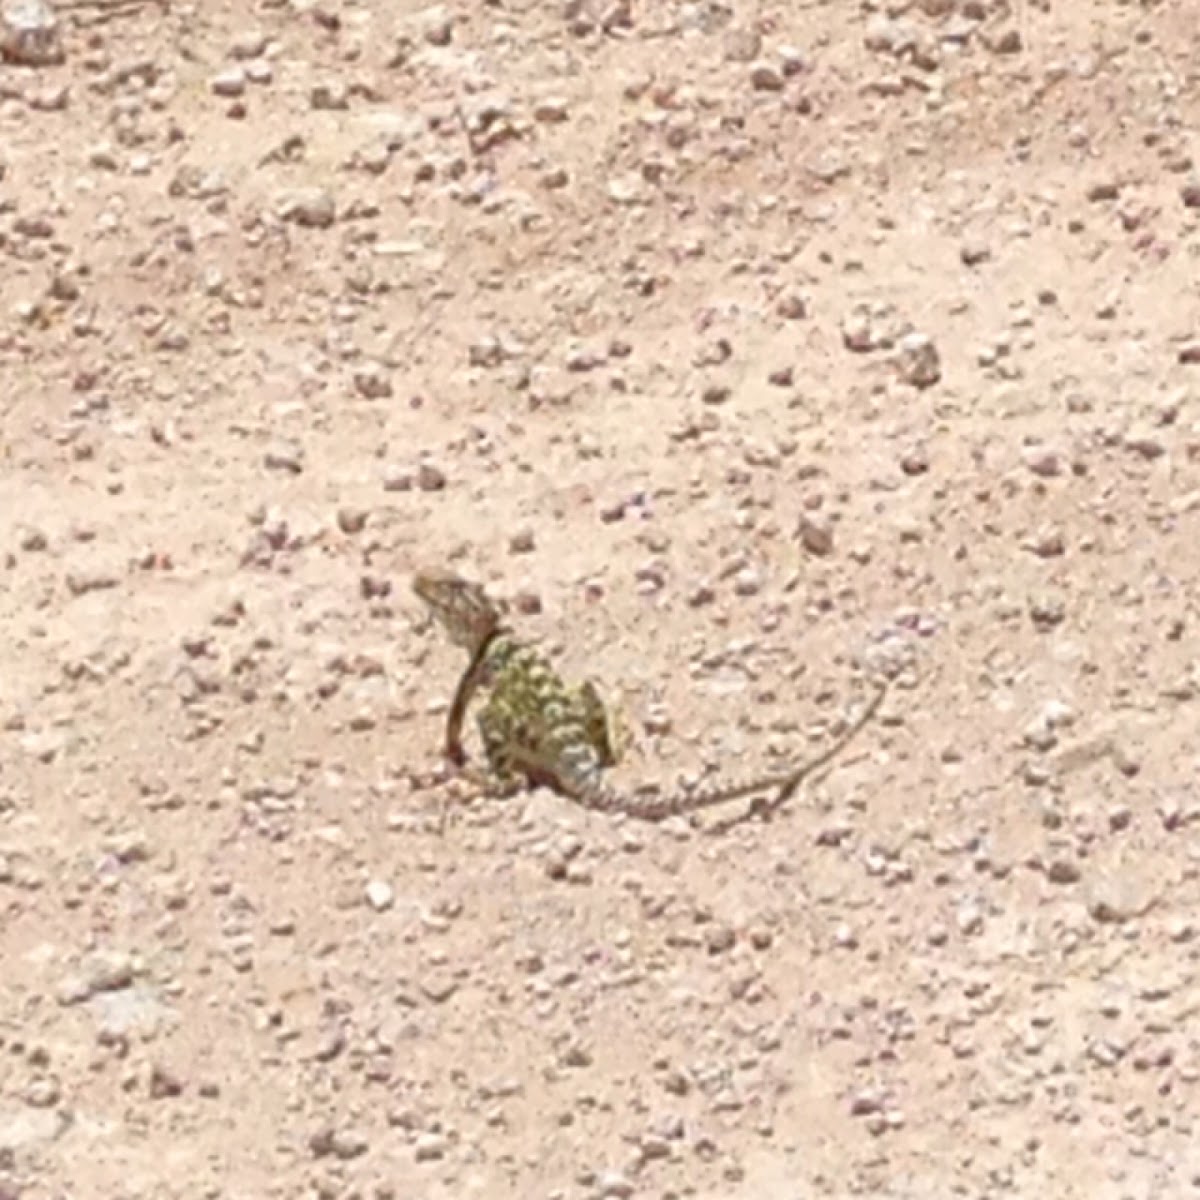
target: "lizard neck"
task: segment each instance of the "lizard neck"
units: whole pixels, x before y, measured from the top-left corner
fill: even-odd
[[[497,626],[479,641],[470,656],[464,677],[475,680],[491,672],[508,661],[517,644],[510,630],[503,626]]]

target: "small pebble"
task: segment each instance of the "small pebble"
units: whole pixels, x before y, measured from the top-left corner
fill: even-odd
[[[301,474],[304,468],[304,450],[298,443],[285,443],[281,442],[270,447],[264,452],[263,461],[265,468],[272,470],[280,470],[293,474]]]
[[[382,470],[382,487],[385,492],[405,492],[413,489],[416,481],[416,473],[412,468],[391,463]]]
[[[751,68],[750,77],[752,86],[756,91],[767,92],[778,92],[782,90],[784,85],[784,78],[781,70],[773,64],[762,62],[758,62]]]
[[[337,526],[341,532],[348,534],[357,534],[364,529],[369,515],[367,510],[343,506],[338,509],[336,517]]]
[[[332,194],[325,189],[318,187],[306,187],[291,190],[280,195],[276,203],[276,210],[280,219],[303,227],[323,229],[333,225],[336,214],[336,207]]]
[[[340,80],[317,83],[311,87],[309,99],[311,107],[315,110],[334,111],[346,110],[349,106],[349,93],[346,84]]]
[[[235,98],[243,95],[246,88],[246,77],[242,67],[232,67],[214,76],[210,83],[210,89],[214,95],[226,98]]]
[[[260,31],[250,31],[238,35],[230,45],[229,50],[230,57],[239,61],[259,58],[266,52],[268,45],[268,40],[266,35]]]
[[[390,398],[394,392],[389,372],[381,364],[369,364],[356,369],[353,378],[354,386],[359,395],[366,399],[372,400]]]
[[[601,1197],[617,1200],[625,1200],[634,1195],[635,1189],[633,1182],[621,1172],[615,1171],[604,1171],[597,1177],[596,1190]]]
[[[431,1132],[419,1134],[414,1143],[414,1153],[417,1162],[436,1162],[444,1158],[448,1148],[448,1144],[446,1139],[442,1134]]]
[[[803,513],[798,522],[798,534],[801,545],[809,553],[816,556],[826,556],[833,552],[834,540],[832,524],[826,517],[810,513]]]
[[[530,553],[535,549],[536,543],[534,531],[527,526],[513,533],[509,539],[509,553],[520,554]]]
[[[1064,858],[1057,858],[1050,861],[1046,866],[1046,877],[1050,882],[1062,885],[1068,885],[1078,882],[1082,876],[1079,866],[1075,861]]]
[[[1034,474],[1043,478],[1053,478],[1061,475],[1064,470],[1063,458],[1059,452],[1048,446],[1034,446],[1026,449],[1022,456],[1026,467]]]
[[[922,389],[932,386],[941,378],[940,358],[937,348],[928,336],[913,332],[901,338],[896,358],[896,366],[899,377],[905,382]]]
[[[437,465],[428,461],[422,461],[418,466],[416,476],[416,482],[419,489],[426,492],[434,492],[443,490],[447,484],[447,478],[445,472]]]

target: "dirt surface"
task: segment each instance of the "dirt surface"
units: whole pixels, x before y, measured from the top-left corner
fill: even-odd
[[[1190,0],[753,4],[497,0],[426,9],[380,1],[176,5],[98,0],[60,10],[60,58],[31,56],[10,28],[0,91],[0,1193],[2,1198],[443,1198],[1180,1197],[1200,1192],[1196,693],[1200,499],[1198,33]],[[569,675],[594,677],[625,711],[633,741],[613,783],[670,787],[814,753],[889,674],[884,712],[835,766],[774,815],[718,830],[722,813],[652,825],[590,813],[541,788],[505,802],[481,796],[439,762],[444,715],[463,660],[426,622],[408,588],[413,566],[441,563],[483,580]]]

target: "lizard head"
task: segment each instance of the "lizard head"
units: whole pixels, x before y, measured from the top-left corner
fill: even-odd
[[[502,618],[501,609],[488,596],[482,586],[448,571],[437,569],[418,570],[413,577],[413,590],[429,608],[435,620],[443,626],[451,642],[473,652],[500,627]]]

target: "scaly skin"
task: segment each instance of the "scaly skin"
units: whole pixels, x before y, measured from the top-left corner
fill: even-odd
[[[478,692],[487,696],[477,721],[489,764],[491,785],[498,794],[511,794],[527,782],[548,786],[590,809],[650,821],[659,821],[770,790],[789,796],[800,782],[829,763],[876,714],[887,690],[884,684],[843,734],[820,753],[807,760],[727,783],[645,799],[609,787],[602,773],[616,762],[609,716],[593,684],[567,685],[541,653],[515,636],[503,623],[503,615],[481,586],[448,572],[430,571],[417,574],[413,587],[453,642],[469,651],[469,664],[459,682],[447,719],[445,754],[460,767],[465,760],[461,733],[467,705]]]
[[[443,754],[458,767],[467,761],[462,742],[462,730],[468,705],[479,690],[490,686],[496,663],[513,659],[524,647],[503,624],[503,613],[480,586],[449,572],[429,570],[416,574],[413,587],[448,634],[452,643],[468,650],[469,663],[459,681],[448,712]],[[565,709],[561,720],[576,723],[602,766],[611,767],[620,759],[614,720],[593,683],[587,680],[574,689],[567,689],[556,679]]]

